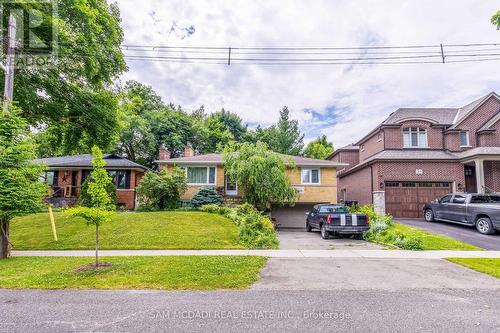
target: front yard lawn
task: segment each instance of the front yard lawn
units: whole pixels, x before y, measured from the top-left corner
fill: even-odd
[[[244,248],[239,242],[239,229],[231,220],[219,215],[202,212],[170,211],[160,212],[123,212],[116,215],[111,223],[105,224],[100,227],[100,249],[239,249]],[[48,212],[30,215],[14,219],[11,225],[11,241],[15,250],[42,250],[95,249],[95,228],[87,225],[81,220],[68,217],[63,212],[54,213],[58,237],[58,242],[53,240]]]
[[[247,288],[259,278],[259,274],[268,259],[264,257],[250,256],[241,257],[233,256],[168,256],[164,257],[103,257],[101,262],[109,262],[113,266],[96,271],[76,272],[77,267],[94,262],[92,258],[74,257],[16,257],[0,261],[0,288],[64,289],[152,289],[175,290],[205,290],[228,289],[242,289]]]
[[[479,272],[487,274],[495,277],[500,279],[500,258],[448,258],[446,259],[452,262],[464,266]]]
[[[447,237],[429,232],[422,229],[416,228],[401,224],[395,224],[395,230],[396,230],[406,235],[414,235],[422,240],[423,246],[423,250],[482,250],[482,249],[473,245],[469,244]]]

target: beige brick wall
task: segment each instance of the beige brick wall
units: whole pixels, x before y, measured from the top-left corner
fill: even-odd
[[[311,203],[326,202],[337,203],[337,187],[336,168],[321,168],[320,172],[321,176],[321,184],[317,185],[301,185],[300,168],[296,168],[294,169],[288,169],[287,174],[293,186],[304,187],[304,193],[299,198],[298,203]],[[216,185],[218,187],[224,187],[224,170],[223,166],[217,166]],[[180,198],[184,200],[189,200],[202,186],[188,186],[187,191]],[[171,165],[166,166],[164,165],[159,167],[168,171],[172,171],[173,166]],[[238,198],[243,195],[242,189],[238,188]]]

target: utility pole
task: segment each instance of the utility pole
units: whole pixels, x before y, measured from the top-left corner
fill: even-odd
[[[1,65],[5,72],[5,80],[3,102],[3,109],[7,109],[12,101],[13,99],[14,77],[15,67],[15,59],[16,37],[16,20],[12,14],[11,14],[9,18],[7,44],[6,63]]]

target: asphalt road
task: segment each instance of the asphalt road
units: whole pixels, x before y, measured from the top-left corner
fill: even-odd
[[[500,250],[500,231],[493,235],[483,235],[477,232],[475,228],[451,223],[438,221],[430,223],[422,219],[401,219],[397,218],[395,222],[420,228],[428,231],[446,236],[471,244],[482,248],[486,250]]]
[[[500,290],[418,289],[391,291],[383,290],[271,291],[164,292],[132,291],[14,291],[0,290],[0,332],[218,332],[416,332],[497,332],[500,328]]]

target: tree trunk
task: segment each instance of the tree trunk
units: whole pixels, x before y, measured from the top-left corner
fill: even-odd
[[[0,259],[6,258],[10,256],[10,252],[9,233],[9,221],[7,220],[0,220]]]
[[[95,259],[95,263],[96,269],[99,265],[99,259],[98,255],[99,245],[99,227],[96,223],[96,244]]]

